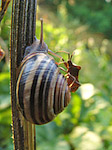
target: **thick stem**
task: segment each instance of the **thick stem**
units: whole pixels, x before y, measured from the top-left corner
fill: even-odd
[[[30,45],[33,43],[33,39],[35,35],[36,21],[36,12],[37,0],[13,0],[12,5],[12,13],[11,32],[11,56],[11,94],[12,114],[13,129],[14,145],[14,149],[17,150],[30,150],[28,146],[30,140],[31,150],[35,150],[36,149],[35,146],[35,130],[34,125],[29,124],[23,117],[19,112],[17,108],[16,99],[16,84],[18,76],[18,69],[20,65],[23,58],[26,46]],[[30,133],[31,137],[28,136]]]

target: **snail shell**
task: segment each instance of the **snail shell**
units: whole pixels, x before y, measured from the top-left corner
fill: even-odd
[[[26,119],[32,123],[37,124],[44,124],[49,122],[54,119],[55,116],[59,113],[63,111],[64,109],[68,104],[71,98],[71,96],[69,88],[67,84],[66,78],[60,72],[58,67],[55,63],[52,57],[50,56],[46,53],[33,53],[26,57],[23,61],[20,74],[18,79],[17,86],[17,96],[18,104],[22,113]]]

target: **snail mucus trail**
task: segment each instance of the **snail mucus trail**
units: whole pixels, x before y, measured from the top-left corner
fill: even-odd
[[[40,40],[35,39],[35,40],[31,46],[26,47],[24,57],[20,66],[20,71],[17,82],[16,94],[17,96],[17,104],[19,109],[25,118],[32,123],[40,125],[45,124],[53,120],[57,114],[58,114],[63,111],[65,107],[69,104],[71,97],[71,91],[75,92],[79,86],[78,75],[80,68],[79,66],[73,65],[70,59],[69,59],[66,63],[62,57],[63,62],[67,69],[67,73],[65,77],[61,72],[60,74],[60,69],[52,56],[48,54],[49,51],[49,53],[58,57],[61,58],[61,57],[56,54],[50,50],[49,50],[47,45],[43,40],[43,21],[41,18],[41,33]]]

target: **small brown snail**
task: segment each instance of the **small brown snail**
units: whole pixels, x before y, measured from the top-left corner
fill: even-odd
[[[5,53],[0,47],[0,61],[4,58],[5,54]]]
[[[49,122],[53,120],[56,115],[64,110],[64,109],[68,104],[71,98],[71,91],[75,92],[79,86],[80,85],[78,81],[78,73],[80,69],[80,67],[72,64],[71,59],[71,57],[66,63],[63,58],[62,59],[67,69],[67,73],[66,77],[62,74],[60,73],[60,69],[55,61],[54,60],[48,53],[52,54],[60,58],[61,58],[61,57],[49,50],[48,47],[43,40],[43,21],[41,18],[41,34],[40,41],[36,39],[32,45],[26,48],[25,53],[25,55],[20,67],[20,72],[17,83],[17,91],[16,89],[17,97],[17,103],[19,107],[20,110],[25,118],[32,123],[41,125]]]

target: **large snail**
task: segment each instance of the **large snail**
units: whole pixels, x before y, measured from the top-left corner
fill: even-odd
[[[62,60],[67,69],[67,73],[64,77],[64,75],[60,73],[60,70],[59,63],[56,63],[51,55],[47,54],[49,53],[58,57],[61,58],[61,57],[49,50],[48,47],[43,40],[43,21],[41,18],[41,35],[40,40],[35,39],[35,40],[32,45],[27,47],[25,50],[25,55],[21,64],[19,76],[17,82],[17,91],[16,89],[17,97],[17,103],[19,107],[20,110],[25,118],[32,123],[41,125],[49,122],[53,120],[56,115],[63,111],[65,107],[69,104],[71,97],[71,92],[75,92],[78,88],[80,85],[78,79],[78,73],[81,68],[80,66],[73,65],[71,61],[72,55],[70,56],[69,54],[69,59],[66,63],[62,57]],[[60,69],[64,70],[63,68]]]

